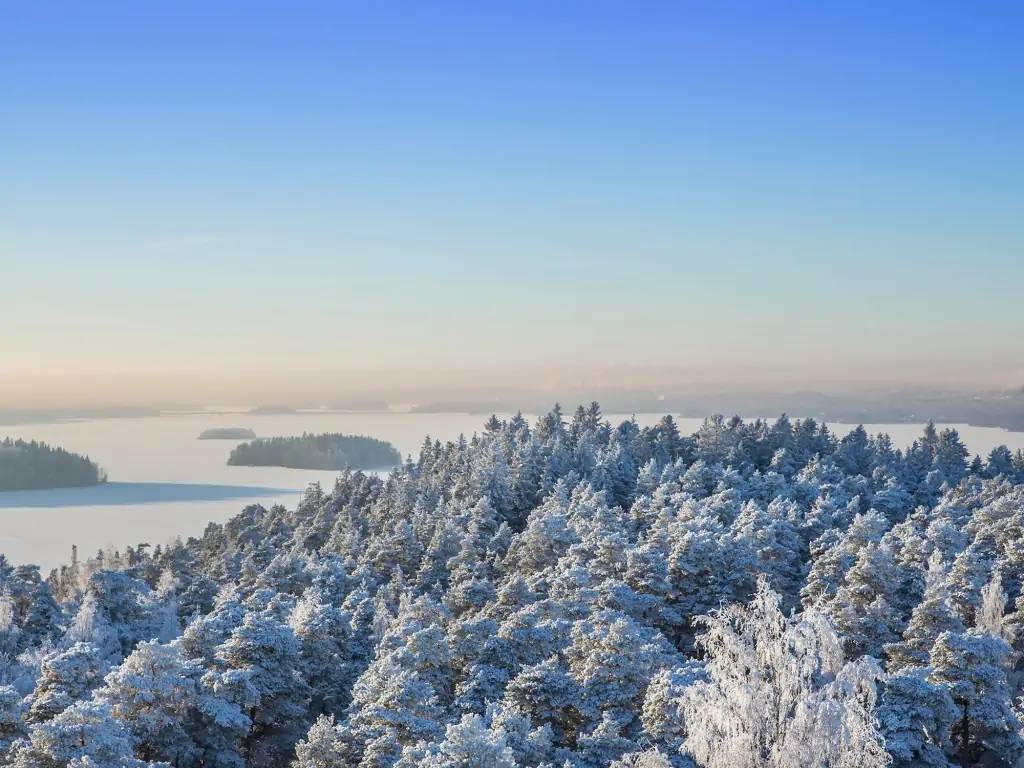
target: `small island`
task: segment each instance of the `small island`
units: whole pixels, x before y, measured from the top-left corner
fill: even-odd
[[[257,438],[255,433],[252,429],[244,428],[221,427],[204,430],[198,437],[199,440],[249,440]]]
[[[345,469],[390,469],[401,463],[401,455],[391,443],[366,436],[329,433],[316,435],[304,434],[300,437],[277,437],[260,439],[238,445],[231,453],[227,463],[234,466],[274,466],[303,469],[340,470]]]
[[[106,482],[106,474],[87,457],[36,441],[13,440],[8,438],[0,441],[0,491],[18,491],[93,486]]]

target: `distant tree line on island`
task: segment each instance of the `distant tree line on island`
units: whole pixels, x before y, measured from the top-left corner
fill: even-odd
[[[277,437],[260,439],[238,445],[230,454],[227,464],[239,466],[278,466],[292,468],[334,470],[391,468],[401,463],[401,455],[391,443],[370,437],[332,433],[316,435],[305,433],[300,437]]]
[[[252,429],[244,428],[221,427],[206,429],[199,435],[198,439],[203,440],[236,439],[248,440],[256,437],[256,433]]]
[[[0,491],[26,490],[92,486],[106,481],[106,474],[89,458],[36,441],[13,440],[8,438],[0,441]]]

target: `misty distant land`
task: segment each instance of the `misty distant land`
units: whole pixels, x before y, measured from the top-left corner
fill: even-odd
[[[737,414],[747,418],[770,417],[784,413],[831,423],[869,424],[937,422],[1024,431],[1024,386],[997,390],[941,389],[918,385],[879,385],[837,392],[812,390],[781,391],[749,386],[686,390],[669,386],[664,389],[612,387],[584,387],[543,390],[518,387],[383,391],[374,396],[325,397],[321,400],[299,399],[234,410],[217,411],[202,403],[170,404],[159,407],[118,406],[40,409],[0,409],[0,425],[43,423],[78,420],[185,415],[199,413],[245,414],[262,417],[296,415],[311,412],[407,412],[423,414],[460,413],[488,415],[492,413],[544,413],[557,401],[567,411],[596,400],[603,403],[609,413],[671,413],[684,417],[703,417],[710,413]]]
[[[350,399],[331,403],[327,405],[317,405],[309,403],[264,405],[256,406],[249,409],[247,413],[253,415],[291,415],[313,411],[315,412],[336,413],[342,412],[367,413],[386,411],[390,410],[390,403],[380,400]]]
[[[229,466],[273,466],[298,469],[336,470],[378,470],[391,469],[401,463],[401,455],[391,443],[366,436],[335,433],[305,434],[300,437],[285,437],[263,438],[240,444],[233,449],[227,461]]]
[[[592,391],[593,399],[607,404],[608,413],[670,413],[689,418],[702,418],[710,414],[737,414],[746,418],[770,417],[785,413],[800,417],[811,417],[827,423],[868,424],[937,422],[1024,431],[1024,388],[992,392],[969,392],[932,390],[922,387],[902,387],[889,389],[879,388],[859,393],[832,394],[811,390],[788,392],[725,389],[715,392],[660,393],[642,390]],[[436,413],[459,412],[485,415],[493,413],[544,413],[550,405],[552,395],[535,392],[523,392],[483,398],[475,397],[429,401],[412,407],[413,413]],[[588,401],[583,393],[556,398],[568,411]]]
[[[228,427],[221,427],[207,429],[200,433],[197,439],[202,440],[248,440],[255,439],[257,436],[253,430],[248,428]]]
[[[107,479],[105,473],[87,457],[36,441],[14,440],[8,438],[0,442],[0,492],[89,487],[105,483]]]

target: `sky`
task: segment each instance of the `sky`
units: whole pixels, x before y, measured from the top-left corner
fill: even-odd
[[[708,370],[856,371],[862,378],[909,370],[924,378],[981,371],[998,383],[1024,372],[1024,8],[1019,3],[905,2],[249,2],[46,2],[0,1],[0,350],[0,377],[87,381],[89,376],[248,372],[521,370],[573,366],[671,366]]]

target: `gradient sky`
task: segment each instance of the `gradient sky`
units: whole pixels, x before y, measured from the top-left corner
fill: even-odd
[[[0,358],[5,373],[484,368],[499,365],[624,364],[856,366],[869,370],[899,365],[1021,368],[1024,354],[1024,11],[1019,3],[519,2],[28,2],[0,3]]]

